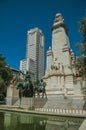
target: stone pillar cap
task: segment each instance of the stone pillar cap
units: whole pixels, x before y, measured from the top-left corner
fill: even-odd
[[[61,16],[63,15],[61,13],[57,13],[56,16],[56,17]]]

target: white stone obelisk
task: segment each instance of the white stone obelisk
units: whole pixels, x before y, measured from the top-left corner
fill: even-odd
[[[47,52],[47,61],[46,72],[44,77],[44,81],[45,81],[47,86],[46,87],[47,93],[52,94],[56,94],[69,95],[73,95],[73,74],[71,65],[71,61],[70,46],[69,39],[67,34],[67,30],[68,31],[66,26],[64,22],[63,16],[59,13],[57,13],[55,18],[54,23],[51,29],[52,29],[52,48],[49,47],[49,50]]]

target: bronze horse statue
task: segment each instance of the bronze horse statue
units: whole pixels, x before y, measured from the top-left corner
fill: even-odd
[[[21,80],[18,80],[17,83],[17,89],[19,89],[19,98],[24,97],[33,97],[33,85],[30,79],[30,75],[27,73],[26,72],[25,79]]]
[[[38,97],[40,97],[40,93],[42,93],[42,98],[45,96],[47,99],[46,91],[45,86],[46,88],[46,83],[42,81],[44,80],[41,79],[37,86],[34,86],[34,97],[35,97],[36,93]]]
[[[45,95],[47,98],[46,92],[46,88],[45,90],[46,84],[47,83],[43,82],[42,78],[40,81],[38,84],[39,85],[33,85],[32,81],[31,81],[29,73],[27,71],[26,75],[22,73],[23,74],[25,78],[21,79],[18,79],[17,84],[17,89],[19,89],[19,98],[21,99],[23,97],[35,97],[36,93],[39,98],[41,93],[42,95],[42,99]]]

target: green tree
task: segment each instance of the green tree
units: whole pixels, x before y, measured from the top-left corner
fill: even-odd
[[[80,28],[79,26],[79,31],[81,32],[85,42],[86,42],[86,16],[84,16],[79,24]]]
[[[80,29],[79,29],[82,34],[83,38],[81,49],[82,55],[83,59],[82,57],[83,67],[83,75],[86,79],[86,16],[84,16],[81,21],[80,24]]]
[[[0,56],[0,95],[2,95],[2,93],[5,97],[7,88],[9,86],[11,79],[12,81],[13,75],[11,70],[7,65],[5,59],[2,55],[1,53]]]
[[[82,43],[79,43],[76,45],[80,51],[80,55],[77,59],[77,61],[75,65],[76,68],[78,68],[80,74],[85,80],[86,76],[86,17],[85,15],[79,23],[79,30],[82,35],[83,41],[82,39]]]

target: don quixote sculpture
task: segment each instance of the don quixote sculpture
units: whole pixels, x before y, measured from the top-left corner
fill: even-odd
[[[41,79],[37,85],[34,85],[30,77],[30,75],[28,71],[26,74],[20,73],[23,74],[23,78],[20,78],[20,75],[19,78],[17,80],[17,89],[19,89],[19,98],[21,102],[21,98],[24,97],[34,97],[35,98],[37,94],[37,97],[42,97],[42,99],[45,95],[47,98],[46,92],[46,88],[45,90],[46,84],[42,79]],[[40,92],[41,94],[43,96],[40,96]]]

